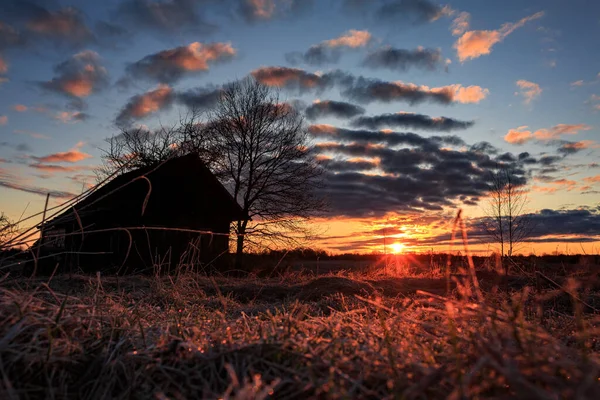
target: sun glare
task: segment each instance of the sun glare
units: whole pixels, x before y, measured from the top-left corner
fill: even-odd
[[[394,254],[401,254],[404,249],[404,245],[401,243],[397,243],[399,242],[391,244],[390,249],[391,247],[391,252]]]

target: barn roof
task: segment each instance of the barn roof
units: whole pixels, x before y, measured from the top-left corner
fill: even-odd
[[[151,181],[160,175],[160,179],[165,179],[165,175],[174,174],[183,175],[190,178],[185,181],[191,185],[202,183],[206,184],[215,192],[210,195],[216,197],[227,215],[222,216],[230,219],[232,221],[250,219],[234,198],[200,159],[196,154],[189,154],[164,161],[162,164],[140,168],[117,176],[98,188],[57,216],[46,222],[46,226],[58,225],[73,222],[76,217],[72,210],[76,209],[81,217],[85,215],[87,210],[92,212],[95,204],[110,196],[119,195],[119,190],[143,176],[147,177]],[[185,192],[185,187],[181,187],[182,192]]]

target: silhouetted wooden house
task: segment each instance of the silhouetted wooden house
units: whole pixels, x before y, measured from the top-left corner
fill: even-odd
[[[144,270],[148,272],[173,270],[177,266],[196,266],[209,263],[228,252],[230,226],[231,222],[247,218],[242,209],[230,194],[196,155],[191,154],[169,160],[157,166],[147,167],[119,175],[100,187],[65,211],[41,226],[42,252],[46,256],[43,269],[54,268],[57,262],[62,271],[75,271],[79,269],[89,272],[101,270],[125,273]]]

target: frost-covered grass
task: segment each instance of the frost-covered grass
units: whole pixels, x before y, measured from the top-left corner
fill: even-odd
[[[449,295],[445,278],[384,276],[330,275],[318,278],[291,273],[269,278],[215,278],[189,274],[173,277],[138,277],[60,276],[31,280],[7,277],[0,283],[0,399],[54,398],[87,399],[307,398],[521,398],[534,399],[563,398],[596,399],[600,393],[599,330],[600,322],[593,292],[585,292],[589,277],[578,286],[573,280],[559,289],[517,278],[509,283],[510,295],[489,275],[480,275],[481,294],[468,278],[454,279]]]

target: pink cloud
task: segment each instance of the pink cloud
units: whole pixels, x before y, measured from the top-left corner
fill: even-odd
[[[60,37],[76,43],[82,43],[93,39],[93,34],[85,24],[80,12],[74,8],[68,7],[55,12],[48,12],[38,13],[38,15],[27,23],[27,28],[32,31],[47,37]]]
[[[101,60],[97,52],[86,50],[76,54],[63,63],[59,64],[54,68],[58,76],[50,81],[41,83],[43,88],[70,96],[81,98],[87,97],[94,92],[107,86],[108,84],[108,72],[101,64]]]
[[[563,135],[574,135],[582,131],[586,131],[592,129],[592,127],[585,124],[560,124],[548,129],[540,129],[534,132],[527,130],[528,126],[524,126],[514,129],[512,129],[506,134],[504,138],[506,142],[514,144],[523,144],[534,139],[541,141],[546,141],[558,139]],[[585,141],[577,143],[585,143]]]
[[[0,74],[4,74],[8,72],[8,65],[6,61],[0,56]]]
[[[29,167],[42,171],[52,174],[58,172],[74,172],[83,170],[88,169],[88,167],[80,166],[65,166],[54,164],[50,164],[34,163],[29,165]]]
[[[543,90],[538,84],[525,80],[519,80],[515,83],[521,90],[519,94],[524,97],[525,101],[524,100],[525,104],[529,104],[536,98],[540,96]]]
[[[14,110],[18,112],[24,112],[28,110],[28,107],[24,105],[20,104],[17,104],[12,107],[13,109]]]
[[[465,33],[469,29],[470,25],[470,14],[467,12],[459,12],[457,16],[454,19],[451,28],[453,36],[459,36]]]
[[[41,157],[31,157],[40,163],[75,163],[92,157],[91,155],[79,150],[85,144],[82,142],[78,142],[73,149],[65,152],[60,152]]]
[[[562,187],[563,187],[568,191],[572,190],[577,186],[577,182],[572,180],[565,179],[563,178],[564,179],[559,179],[549,183]]]
[[[514,144],[523,144],[532,139],[533,137],[532,132],[528,130],[524,130],[528,127],[525,126],[514,129],[509,130],[509,132],[505,135],[504,140],[509,143]]]
[[[117,124],[124,125],[128,123],[133,119],[138,119],[143,118],[160,110],[170,106],[172,104],[174,97],[173,89],[167,85],[161,83],[157,88],[142,94],[132,97],[116,118]]]
[[[54,117],[55,119],[60,121],[63,123],[78,122],[86,120],[86,119],[90,117],[86,114],[82,112],[76,111],[61,111],[63,112],[58,112]]]
[[[347,47],[354,48],[363,47],[367,45],[371,40],[372,36],[367,30],[359,31],[361,30],[350,30],[343,35],[337,38],[329,40],[323,42],[322,44],[332,48],[339,47]]]
[[[484,55],[490,54],[493,46],[502,41],[509,35],[517,29],[523,26],[528,22],[542,17],[545,12],[539,12],[524,18],[514,23],[505,23],[497,30],[485,30],[465,31],[454,44],[459,60],[463,62],[469,59],[474,59]]]
[[[8,117],[6,116],[0,116],[0,125],[6,125],[8,121]]]
[[[0,187],[2,187],[38,195],[45,196],[49,193],[52,197],[65,199],[74,197],[74,194],[67,192],[50,190],[46,188],[33,186],[28,185],[26,179],[16,175],[9,170],[0,168]]]
[[[574,135],[578,133],[583,130],[584,131],[590,130],[593,128],[585,124],[559,124],[549,129],[541,129],[535,132],[534,135],[537,139],[546,141],[556,139],[563,135]]]
[[[472,85],[466,87],[459,84],[455,84],[444,87],[453,91],[453,100],[460,103],[467,104],[474,103],[478,103],[486,98],[489,93],[489,90],[476,85]],[[433,91],[434,91],[440,88],[434,88]]]
[[[585,182],[594,184],[596,183],[600,183],[600,175],[597,175],[593,176],[584,178],[584,180]]]
[[[302,69],[283,67],[262,67],[250,72],[254,78],[265,85],[291,88],[297,88],[301,90],[316,89],[324,89],[336,85],[342,88],[342,95],[362,102],[403,100],[416,103],[429,100],[447,104],[454,102],[466,104],[478,103],[486,98],[489,94],[489,90],[476,85],[466,86],[455,84],[439,87],[432,87],[399,81],[393,82],[383,81],[361,77],[357,78],[339,71],[335,71],[322,74],[308,72]]]
[[[332,134],[332,135],[336,134],[338,129],[335,127],[331,125],[327,124],[312,124],[314,125],[310,125],[308,129],[310,133],[317,134]]]
[[[276,7],[274,0],[245,0],[246,5],[250,11],[252,18],[257,19],[263,20],[267,20],[271,18],[274,14]]]
[[[300,87],[309,88],[317,86],[321,79],[319,75],[304,71],[304,70],[295,68],[279,67],[262,67],[251,72],[251,75],[258,81],[266,85],[282,87],[288,85],[293,82],[298,84]]]
[[[598,144],[597,143],[591,140],[582,140],[584,141],[580,141],[571,143],[566,143],[561,147],[564,149],[581,150],[593,148],[598,148]]]
[[[555,187],[551,187],[534,185],[530,188],[534,191],[543,193],[547,193],[551,194],[557,192],[559,188]]]
[[[162,108],[166,101],[172,94],[172,89],[168,86],[164,85],[160,85],[157,89],[148,92],[141,96],[137,102],[136,102],[131,110],[131,114],[135,117],[142,117],[155,112]]]
[[[198,42],[193,42],[188,45],[161,51],[157,53],[149,55],[127,67],[127,71],[129,76],[134,79],[143,78],[162,83],[171,83],[181,78],[184,74],[192,72],[207,71],[210,63],[224,62],[233,58],[237,53],[230,43],[215,43],[205,44]]]

